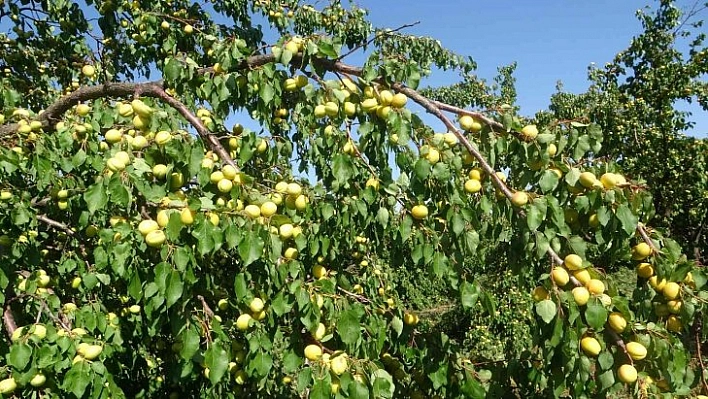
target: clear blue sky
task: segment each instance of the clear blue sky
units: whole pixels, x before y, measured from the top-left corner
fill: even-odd
[[[637,9],[656,4],[651,0],[602,0],[580,1],[558,0],[488,0],[484,1],[466,0],[357,0],[357,4],[370,10],[370,16],[375,25],[394,28],[420,20],[420,24],[406,30],[410,34],[431,36],[440,40],[444,46],[460,54],[472,56],[479,65],[478,75],[489,80],[494,77],[498,66],[517,62],[517,91],[522,114],[533,115],[536,111],[547,108],[550,95],[555,92],[556,82],[562,81],[566,91],[579,93],[588,89],[587,68],[593,62],[600,66],[611,60],[615,54],[628,46],[632,37],[641,32],[641,26],[635,15]],[[690,134],[701,137],[708,137],[708,114],[696,106],[680,105],[694,113],[691,119],[698,123]],[[454,75],[433,74],[426,84],[433,86],[455,83]],[[678,3],[690,8],[693,0],[686,0]],[[704,11],[698,18],[708,20],[708,11]]]

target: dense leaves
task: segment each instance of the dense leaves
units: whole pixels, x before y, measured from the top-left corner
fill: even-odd
[[[2,2],[0,21],[11,20],[14,28],[3,35],[0,141],[0,299],[4,302],[0,391],[18,396],[116,398],[127,397],[456,397],[605,396],[667,392],[682,395],[700,390],[704,371],[694,362],[696,333],[708,298],[705,275],[664,232],[642,224],[655,213],[651,195],[634,176],[621,174],[627,160],[606,157],[606,142],[617,148],[605,122],[584,109],[571,117],[540,115],[535,124],[514,111],[513,66],[502,68],[494,86],[470,78],[475,62],[446,50],[438,41],[373,27],[358,7],[232,0],[203,5],[184,1],[89,2],[84,8],[65,1],[45,5]],[[415,91],[435,68],[458,70],[464,81],[455,87]],[[412,102],[440,120],[448,131],[437,134],[427,118],[410,110]],[[364,51],[367,59],[360,67],[346,64],[349,53]]]

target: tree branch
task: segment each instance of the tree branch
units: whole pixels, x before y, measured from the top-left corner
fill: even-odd
[[[337,287],[339,291],[340,291],[356,299],[360,302],[365,303],[371,303],[371,301],[367,298],[366,297],[346,290],[341,287]]]
[[[223,161],[232,166],[238,171],[239,169],[229,154],[219,141],[204,125],[201,120],[182,103],[180,101],[166,93],[166,91],[160,86],[155,90],[156,96],[175,109],[194,127],[200,136],[219,157]]]
[[[702,349],[701,345],[704,344],[701,342],[702,326],[702,318],[697,316],[695,327],[695,338],[697,350],[697,357],[701,370],[701,381],[704,388],[704,392],[708,394],[708,383],[705,377],[707,368],[704,364],[702,356]]]
[[[394,29],[389,29],[378,33],[364,43],[356,46],[346,53],[338,57],[337,60],[341,60],[362,48],[365,48],[372,43],[378,38],[404,29],[410,27],[420,24],[420,20],[412,23],[406,24]]]
[[[17,326],[9,303],[6,303],[3,312],[3,323],[8,337],[11,337],[13,332],[17,329]]]
[[[455,113],[459,115],[467,115],[472,117],[490,126],[493,131],[505,131],[503,124],[487,116],[482,113],[468,110],[443,103],[438,101],[430,100],[432,103],[442,110]]]
[[[52,219],[43,214],[39,214],[41,215],[37,215],[37,220],[63,231],[72,237],[76,237],[77,233],[67,225]]]
[[[645,242],[649,245],[654,253],[657,254],[659,253],[659,249],[656,246],[653,241],[649,236],[647,232],[642,223],[638,223],[636,230],[640,235]]]
[[[183,104],[165,92],[162,80],[153,82],[137,83],[109,83],[102,85],[84,87],[60,99],[49,107],[37,118],[43,123],[43,127],[49,128],[51,123],[58,121],[60,116],[76,104],[83,101],[106,97],[120,97],[136,94],[160,99],[181,113],[184,118],[194,126],[200,136],[222,160],[235,167],[234,162],[215,136],[209,132],[200,120]],[[430,100],[415,90],[400,83],[395,83],[390,86],[395,90],[404,94],[420,105],[428,112],[440,120],[480,164],[498,190],[510,200],[514,192],[496,175],[495,171],[479,151],[457,128],[447,116],[443,114],[442,110],[472,116],[494,129],[503,131],[502,124],[478,112],[469,111],[439,102]],[[362,76],[362,69],[339,61],[324,58],[312,57],[309,61],[328,70],[356,76]],[[264,54],[249,57],[237,65],[236,69],[241,70],[255,68],[276,61],[274,54]],[[0,125],[0,138],[14,132],[19,124]],[[654,251],[659,252],[641,225],[636,229]],[[556,264],[563,264],[562,260],[553,249],[549,247],[548,254]],[[304,58],[302,54],[295,54],[290,62],[303,64]],[[213,68],[204,68],[199,72],[206,73],[213,70]],[[386,85],[385,81],[379,79],[374,82]],[[518,210],[520,216],[524,216],[523,210]]]

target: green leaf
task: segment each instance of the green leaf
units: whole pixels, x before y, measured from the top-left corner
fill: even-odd
[[[536,257],[540,259],[546,256],[549,246],[550,248],[550,243],[546,235],[540,232],[536,232],[535,236],[536,238]]]
[[[12,214],[12,220],[13,224],[18,225],[23,225],[29,222],[31,217],[30,213],[24,205],[19,205],[13,209]]]
[[[314,383],[309,393],[308,398],[313,399],[329,399],[331,396],[331,383],[325,379],[315,379]]]
[[[168,82],[174,82],[179,79],[183,64],[183,62],[178,60],[174,58],[169,58],[165,64],[163,68],[163,74]]]
[[[480,290],[479,285],[475,283],[471,283],[464,281],[460,288],[461,298],[461,302],[464,308],[468,309],[474,307],[479,296]]]
[[[401,237],[402,242],[406,242],[409,239],[412,232],[413,218],[409,215],[405,215],[400,225],[399,230]]]
[[[378,398],[392,398],[394,394],[395,389],[395,385],[392,377],[386,370],[382,369],[377,369],[372,372],[371,377],[373,381],[372,387],[373,391],[373,397]]]
[[[267,104],[271,102],[274,97],[274,90],[272,84],[270,84],[264,81],[260,86],[260,97],[263,102]],[[283,54],[288,53],[288,51],[284,51]]]
[[[551,142],[555,140],[556,138],[557,137],[553,134],[549,133],[543,133],[537,135],[535,140],[540,143],[542,144],[546,144]]]
[[[89,364],[82,361],[72,365],[71,369],[67,372],[63,379],[62,386],[63,389],[72,393],[78,398],[83,397],[85,391],[91,381],[91,375],[89,374],[90,368]]]
[[[557,186],[559,182],[559,179],[555,172],[549,170],[545,170],[542,175],[539,181],[539,186],[544,194],[553,191]]]
[[[529,230],[534,231],[538,229],[545,219],[546,215],[546,206],[545,202],[541,201],[534,201],[531,205],[527,207],[526,212],[526,220]]]
[[[273,359],[269,353],[265,352],[259,352],[249,363],[249,368],[253,370],[256,376],[263,377],[267,375],[270,371],[272,367],[273,363]]]
[[[127,207],[129,205],[131,198],[130,194],[123,183],[120,179],[109,179],[108,190],[110,195],[110,199],[115,203],[123,207]]]
[[[450,179],[451,175],[449,167],[444,162],[440,162],[435,164],[432,170],[432,177],[439,181],[445,181]]]
[[[354,383],[349,385],[348,390],[349,398],[356,399],[369,399],[370,396],[368,388],[364,383],[354,380]]]
[[[227,249],[232,249],[236,247],[240,241],[242,236],[241,235],[242,230],[235,224],[231,223],[225,228],[224,232],[226,243]]]
[[[596,330],[602,329],[607,320],[608,312],[599,300],[592,300],[588,302],[587,307],[585,311],[585,317],[587,322],[589,326]]]
[[[354,166],[352,162],[351,156],[344,154],[338,154],[333,157],[332,164],[332,171],[336,180],[338,181],[340,185],[346,182],[353,177],[354,171]]]
[[[438,389],[443,386],[447,384],[448,378],[448,365],[444,363],[437,366],[439,367],[433,372],[428,374],[428,377],[433,384],[434,389]]]
[[[186,360],[190,360],[199,349],[200,337],[196,332],[191,329],[187,328],[180,334],[180,338],[182,345],[180,352],[181,357]]]
[[[555,317],[557,312],[556,305],[552,300],[547,299],[537,303],[535,307],[536,312],[542,319],[547,324],[551,322]]]
[[[452,217],[452,229],[455,235],[459,235],[464,231],[465,223],[464,219],[460,213],[455,213]]]
[[[475,231],[468,231],[465,235],[465,243],[470,253],[475,253],[480,242],[479,234]]]
[[[586,152],[587,152],[591,149],[590,140],[589,136],[583,135],[579,137],[573,152],[573,158],[576,160],[582,159]]]
[[[8,365],[18,370],[23,370],[29,365],[29,361],[32,355],[32,347],[26,344],[16,344],[11,346],[7,358]]]
[[[86,191],[83,196],[88,208],[89,213],[93,214],[97,210],[104,208],[107,204],[108,200],[108,196],[106,190],[102,181],[99,182],[90,186]]]
[[[598,362],[602,370],[610,370],[614,363],[614,359],[613,355],[609,352],[607,351],[603,351],[598,357]]]
[[[337,331],[344,344],[349,345],[355,345],[361,338],[361,325],[360,321],[363,310],[357,307],[354,307],[342,312],[339,316],[337,323]]]
[[[265,243],[256,232],[250,231],[244,235],[238,247],[238,251],[244,265],[248,265],[259,259],[263,254]]]
[[[482,384],[478,381],[473,376],[467,375],[465,379],[465,383],[461,388],[462,392],[468,397],[474,399],[484,399],[486,396],[486,392]]]
[[[204,355],[204,361],[209,370],[209,379],[212,384],[215,385],[220,381],[228,369],[229,355],[219,342],[213,342]]]
[[[626,204],[621,204],[616,211],[616,215],[619,220],[621,224],[623,229],[627,235],[632,235],[636,229],[638,222],[638,217],[634,214],[632,212]]]
[[[234,284],[234,290],[236,295],[236,299],[239,301],[244,300],[249,294],[248,286],[245,279],[245,276],[242,272],[235,277]]]
[[[184,285],[181,277],[181,273],[174,270],[169,274],[166,283],[166,288],[165,292],[166,300],[166,305],[168,308],[177,302],[181,297],[183,293]]]
[[[325,203],[321,205],[320,210],[323,220],[327,220],[333,216],[335,211],[334,206],[329,203]]]
[[[300,366],[303,362],[302,357],[298,355],[292,351],[288,351],[283,358],[282,363],[284,373],[292,373],[296,371]]]
[[[288,301],[284,293],[280,292],[271,302],[270,308],[277,314],[275,315],[281,316],[289,312],[293,308],[293,304]]]
[[[431,169],[431,163],[424,158],[421,158],[417,160],[414,168],[417,178],[421,180],[425,180],[430,175]]]

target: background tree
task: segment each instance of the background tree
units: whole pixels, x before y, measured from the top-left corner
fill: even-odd
[[[708,7],[707,3],[696,2],[684,13],[671,1],[660,1],[656,10],[649,12],[640,10],[637,15],[643,27],[643,32],[632,40],[631,45],[602,69],[593,68],[589,75],[591,86],[587,93],[576,95],[560,92],[552,98],[551,110],[554,118],[569,119],[586,117],[602,126],[605,133],[605,145],[598,155],[618,162],[626,173],[636,179],[644,181],[652,193],[656,214],[650,219],[655,225],[663,227],[676,236],[686,252],[695,259],[703,262],[708,244],[705,232],[708,185],[705,157],[707,149],[705,140],[686,136],[686,131],[693,127],[689,113],[678,108],[682,102],[697,103],[703,111],[708,111],[708,83],[704,80],[708,69],[708,50],[705,45],[705,36],[701,14]]]
[[[677,242],[639,222],[654,213],[650,194],[602,155],[603,129],[587,115],[558,119],[545,116],[535,124],[515,113],[512,65],[504,68],[492,86],[471,77],[475,62],[444,49],[438,41],[371,26],[363,9],[334,1],[320,8],[299,2],[229,1],[201,4],[184,1],[43,3],[3,1],[0,26],[14,25],[3,37],[0,136],[0,282],[3,317],[1,394],[23,397],[411,397],[531,397],[536,396],[683,395],[708,389],[700,348],[686,345],[706,337],[699,328],[707,296],[705,273],[684,257]],[[459,71],[462,84],[438,90],[416,90],[436,68]],[[442,123],[447,131],[438,133],[407,107],[414,103]],[[250,118],[261,127],[256,131],[224,123],[229,118]],[[345,58],[356,51],[368,51],[363,66],[348,65]],[[442,297],[455,299],[441,308],[435,302]],[[436,294],[421,299],[421,286]],[[448,318],[432,317],[449,309]]]

